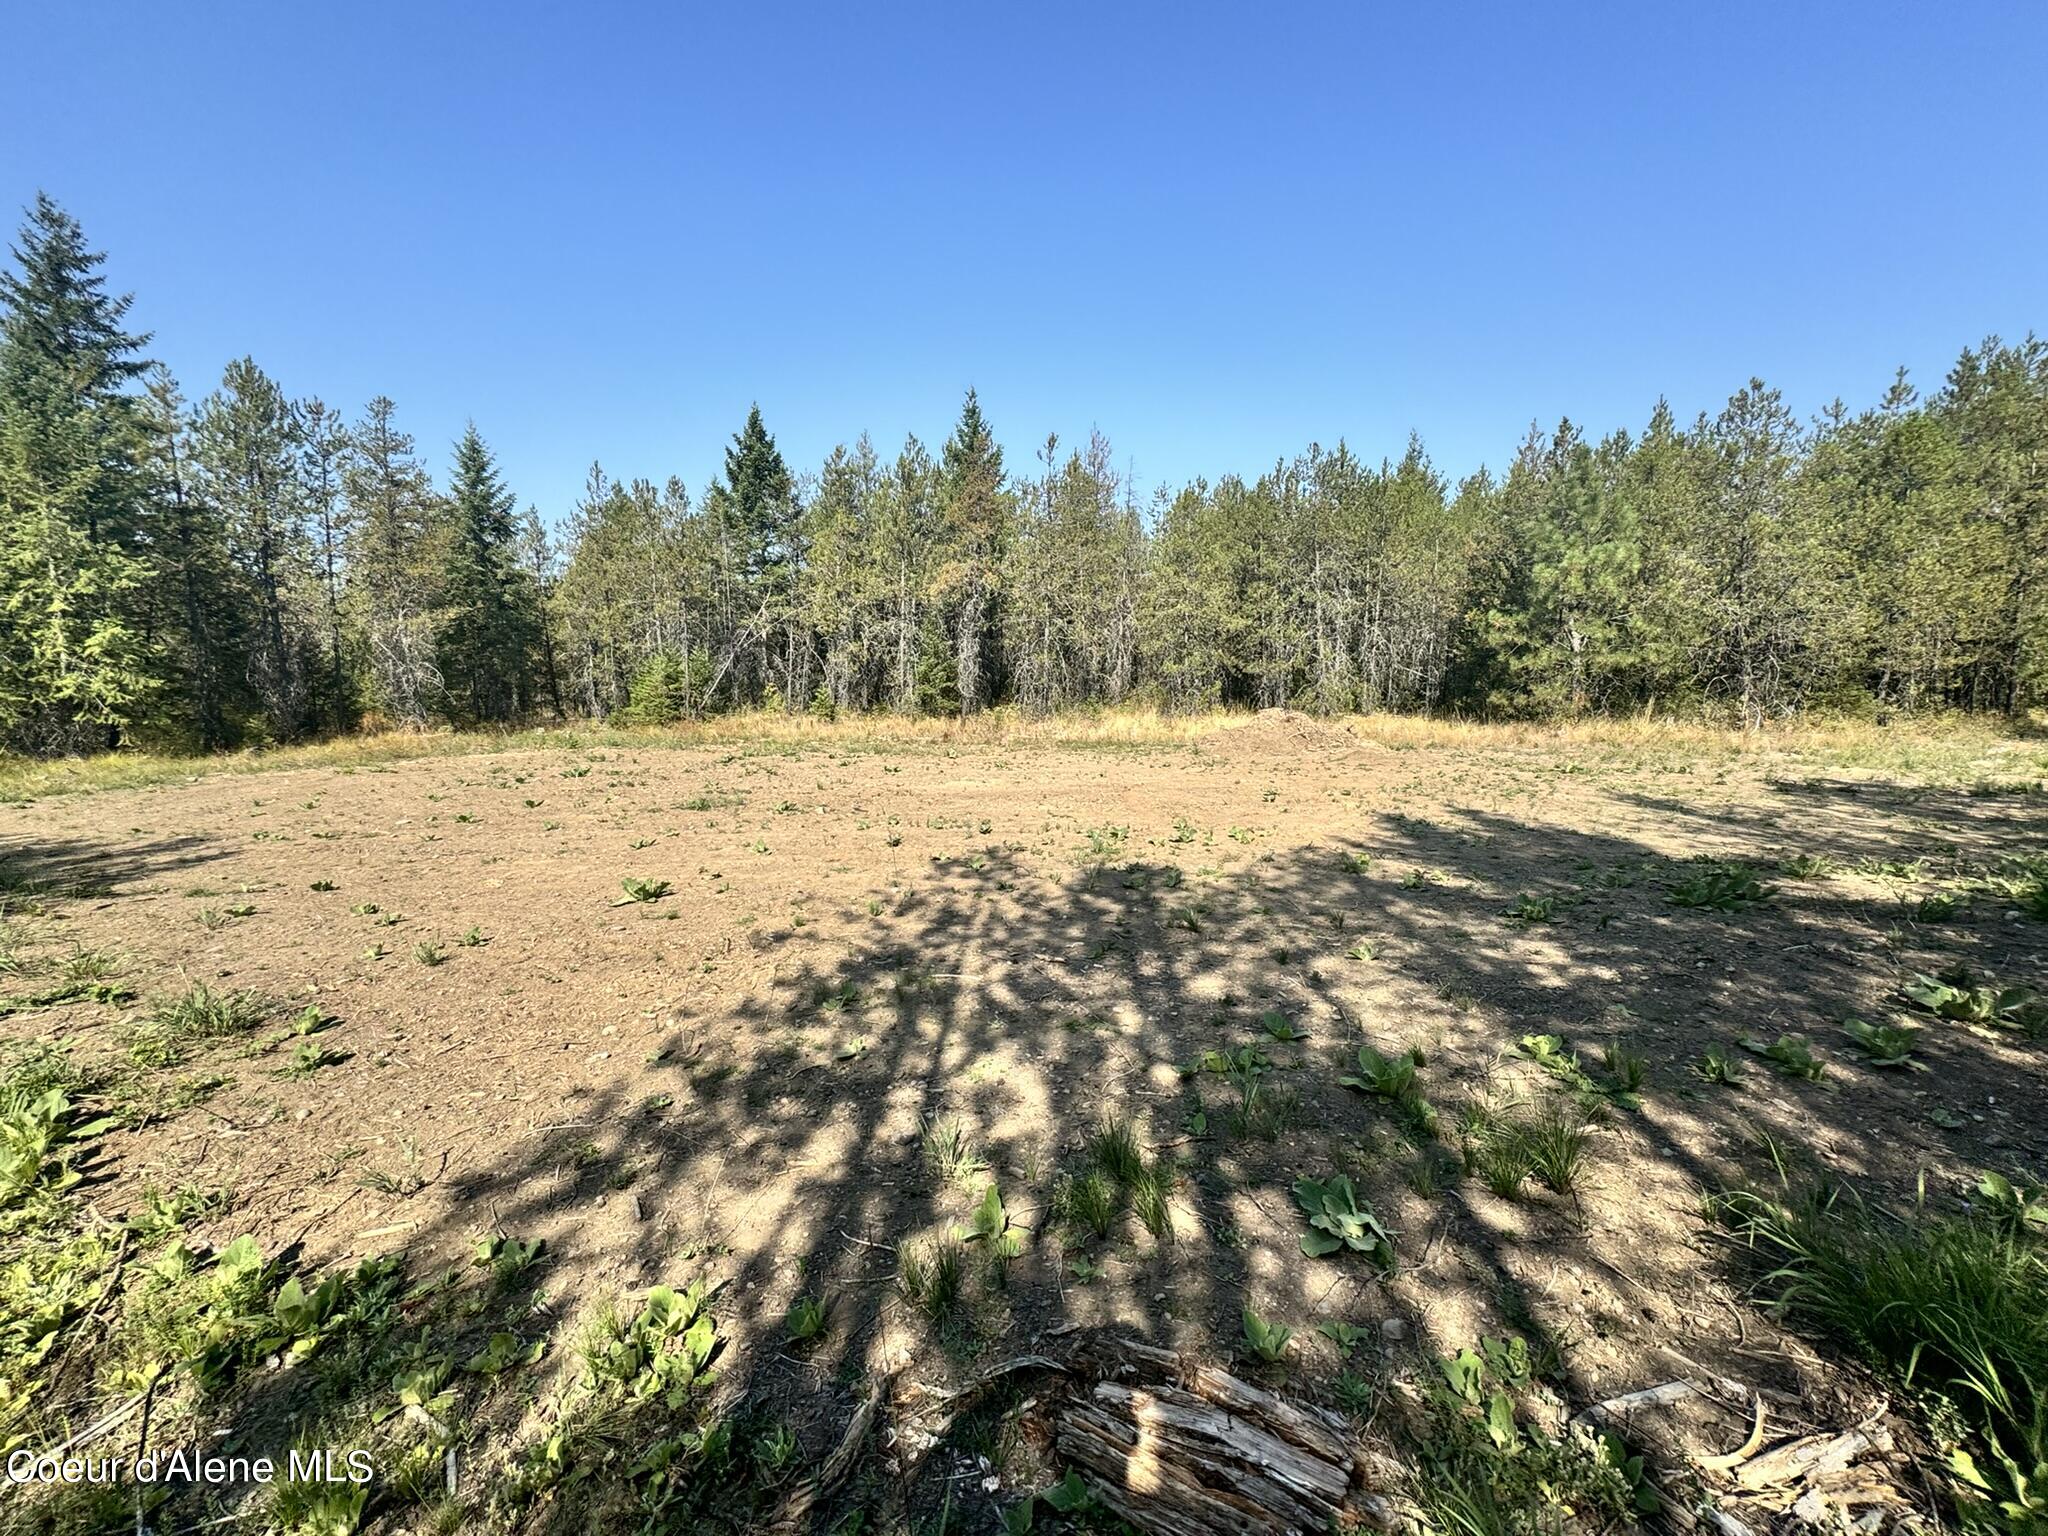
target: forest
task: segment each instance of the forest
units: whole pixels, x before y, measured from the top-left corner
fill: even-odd
[[[1099,433],[1078,448],[1048,436],[1027,465],[1007,460],[973,390],[935,451],[913,436],[891,452],[862,435],[810,470],[786,462],[757,407],[737,429],[709,486],[615,478],[593,465],[581,500],[557,523],[520,504],[478,428],[465,431],[440,478],[386,397],[349,412],[292,392],[245,356],[194,404],[150,352],[77,220],[39,195],[0,274],[0,746],[38,756],[136,746],[200,751],[301,740],[378,725],[475,727],[575,716],[660,723],[738,709],[967,714],[1005,705],[1030,714],[1141,700],[1176,710],[1287,706],[1313,712],[1448,711],[1492,718],[1674,713],[1758,724],[1810,711],[1878,718],[1955,709],[2025,715],[2048,688],[2048,342],[1991,338],[1964,348],[1938,389],[1922,394],[1900,373],[1867,409],[1836,403],[1805,421],[1759,379],[1687,424],[1656,401],[1643,428],[1592,439],[1568,419],[1504,448],[1504,468],[1451,482],[1414,435],[1397,461],[1367,462],[1340,441],[1251,472],[1138,496]]]

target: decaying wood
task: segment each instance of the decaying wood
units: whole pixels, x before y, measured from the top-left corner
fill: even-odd
[[[822,1465],[816,1475],[793,1495],[772,1528],[778,1534],[802,1530],[811,1511],[819,1501],[829,1496],[850,1470],[866,1442],[879,1406],[893,1378],[884,1377],[877,1380],[856,1410],[835,1449]]]
[[[1287,1402],[1208,1363],[1189,1361],[1135,1341],[1117,1340],[1096,1347],[1089,1362],[1098,1378],[1091,1387],[1047,1404],[1055,1452],[1084,1476],[1103,1503],[1140,1530],[1159,1536],[1258,1536],[1287,1531],[1319,1532],[1357,1520],[1389,1528],[1397,1522],[1392,1502],[1360,1484],[1359,1465],[1347,1428],[1332,1416]]]

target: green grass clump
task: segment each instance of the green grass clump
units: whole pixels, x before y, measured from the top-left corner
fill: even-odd
[[[194,983],[185,993],[159,1001],[152,1013],[148,1028],[158,1038],[170,1044],[226,1038],[248,1033],[260,1025],[271,1010],[252,993],[245,991],[215,991],[203,983]]]
[[[963,1287],[964,1259],[963,1248],[959,1240],[948,1237],[935,1239],[921,1246],[901,1245],[898,1250],[898,1290],[907,1302],[935,1322],[942,1322],[951,1317],[959,1303]]]
[[[1721,1194],[1711,1211],[1753,1257],[1761,1288],[1791,1321],[1831,1337],[1923,1399],[1939,1400],[1933,1419],[1937,1439],[1947,1439],[1955,1495],[1966,1525],[2002,1526],[2010,1532],[2038,1531],[2048,1511],[2041,1469],[2048,1466],[2048,1258],[2039,1239],[1998,1220],[1951,1218],[1923,1208],[1904,1221],[1869,1206],[1841,1188],[1824,1186],[1781,1201],[1744,1189]],[[1962,1427],[1943,1436],[1943,1423]]]
[[[1143,1151],[1134,1128],[1130,1120],[1106,1114],[1090,1142],[1090,1157],[1097,1167],[1119,1185],[1127,1188],[1138,1182],[1145,1174]]]

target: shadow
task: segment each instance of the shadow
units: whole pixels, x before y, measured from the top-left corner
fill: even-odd
[[[229,857],[229,852],[210,839],[183,835],[146,842],[99,843],[75,838],[28,840],[10,838],[0,845],[0,896],[45,897],[68,899],[110,896],[131,884],[165,878],[173,873]]]
[[[1384,1383],[1487,1336],[1525,1336],[1569,1407],[1699,1368],[1797,1394],[1799,1374],[1698,1254],[1699,1194],[1743,1173],[1765,1138],[1902,1199],[1919,1171],[2000,1166],[2041,1155],[2042,1054],[2027,1038],[1928,1027],[1916,1051],[1927,1072],[1866,1067],[1838,1031],[1845,1017],[1890,1017],[1902,979],[1958,961],[2002,978],[2041,974],[2047,929],[1987,911],[1948,927],[1913,925],[1839,881],[1780,879],[1766,903],[1726,913],[1672,903],[1690,866],[1659,842],[1452,807],[1428,818],[1384,815],[1355,837],[1276,852],[1190,835],[1055,863],[990,842],[883,892],[832,930],[781,926],[745,940],[767,974],[730,1001],[683,1002],[641,1049],[619,1042],[601,1085],[571,1092],[558,1116],[433,1185],[405,1242],[419,1272],[466,1255],[478,1232],[547,1237],[550,1258],[536,1271],[560,1355],[583,1305],[705,1278],[725,1345],[717,1399],[749,1423],[787,1428],[801,1469],[827,1456],[872,1381],[951,1383],[1072,1329],[1107,1329],[1215,1358],[1299,1396],[1334,1404],[1346,1373]],[[1922,858],[1929,826],[1978,859],[2048,830],[2037,803],[1915,803],[1908,828],[1832,812],[1831,792],[1784,790],[1787,805],[1823,814],[1789,823],[1640,796],[1616,796],[1717,857]],[[1558,1035],[1606,1102],[1579,1189],[1499,1197],[1459,1168],[1458,1114],[1475,1102],[1548,1101],[1558,1082],[1514,1047],[1530,1034]],[[823,1514],[960,1508],[969,1529],[997,1528],[971,1453],[954,1443],[922,1456],[903,1444],[876,1446]],[[1130,1121],[1149,1157],[1174,1170],[1171,1237],[1150,1233],[1126,1208],[1103,1238],[1058,1217],[1106,1116]],[[935,1320],[899,1295],[899,1244],[928,1245],[965,1226],[990,1182],[1027,1240],[1006,1265],[971,1243],[963,1304]],[[1301,1256],[1294,1179],[1348,1175],[1395,1236],[1396,1267]],[[1440,1112],[1434,1141],[1387,1103],[1341,1085],[1360,1048],[1422,1050],[1421,1089]],[[253,1379],[231,1407],[230,1444],[294,1419],[322,1389],[313,1374]],[[557,1484],[521,1515],[525,1528],[565,1531],[612,1518],[616,1485]],[[1779,1077],[1736,1041],[1805,1035],[1829,1061],[1819,1082]],[[1239,1319],[1246,1306],[1297,1331],[1284,1374],[1245,1359]],[[985,1168],[950,1177],[926,1157],[925,1131],[956,1120]],[[1203,1056],[1249,1046],[1269,1064],[1253,1103]],[[830,1326],[814,1345],[792,1342],[785,1319],[800,1296],[826,1301]],[[1606,1091],[1605,1048],[1648,1063],[1638,1101]],[[1707,1082],[1692,1069],[1708,1049],[1732,1050],[1748,1067],[1739,1089]],[[613,1479],[671,1420],[623,1426]],[[364,1377],[361,1399],[317,1403],[336,1422],[366,1414],[389,1383]],[[1314,1332],[1339,1321],[1365,1331],[1354,1353]],[[169,844],[121,879],[200,853]],[[46,848],[26,866],[60,874],[63,851]]]

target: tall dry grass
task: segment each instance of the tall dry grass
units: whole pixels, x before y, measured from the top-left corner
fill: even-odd
[[[1748,731],[1703,722],[1639,716],[1554,722],[1498,722],[1435,716],[1381,715],[1339,717],[1274,732],[1270,716],[1242,711],[1178,714],[1126,705],[1032,719],[1006,707],[967,719],[878,715],[836,720],[750,711],[662,728],[593,723],[494,731],[382,731],[284,747],[191,757],[132,752],[53,760],[0,756],[0,800],[25,801],[52,795],[175,784],[214,775],[357,766],[515,751],[720,748],[759,751],[923,752],[972,747],[1092,749],[1209,749],[1230,733],[1246,731],[1242,745],[1312,755],[1320,744],[1364,743],[1398,751],[1430,750],[1560,757],[1589,764],[1654,766],[1750,764],[1793,771],[1855,771],[1915,783],[2040,788],[2048,778],[2048,737],[2038,725],[1970,717],[1939,717],[1881,725],[1864,721],[1810,719]]]

